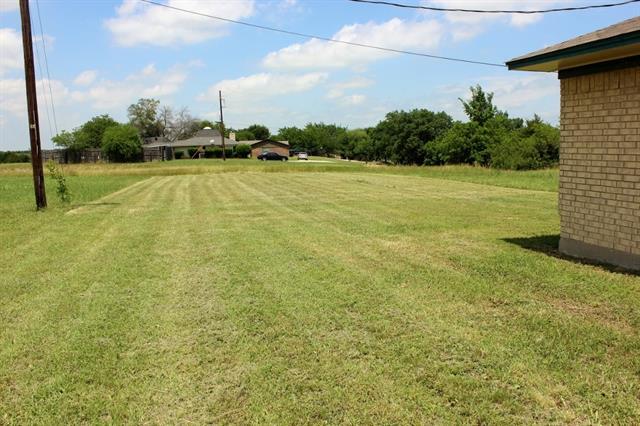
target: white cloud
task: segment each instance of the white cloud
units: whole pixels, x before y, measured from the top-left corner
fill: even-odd
[[[342,97],[344,94],[345,90],[368,87],[375,83],[373,80],[361,76],[357,76],[349,80],[333,84],[330,89],[326,94],[326,98],[331,99],[336,99]]]
[[[345,96],[341,98],[341,103],[353,106],[362,104],[366,99],[366,96],[365,96],[361,94],[354,94],[346,96]]]
[[[481,33],[489,26],[496,23],[506,23],[514,27],[524,27],[542,19],[543,14],[514,14],[446,12],[445,17],[451,24],[451,32],[454,40],[463,40],[472,38]],[[564,4],[570,3],[574,0],[432,0],[428,1],[422,0],[421,4],[446,8],[478,9],[483,10],[534,10],[545,9]]]
[[[313,39],[303,43],[297,43],[268,54],[262,62],[265,67],[273,69],[301,69],[310,68],[321,69],[357,66],[394,55],[394,53]],[[443,32],[443,28],[441,24],[434,20],[407,21],[398,18],[394,18],[381,24],[371,22],[364,24],[355,24],[342,27],[332,38],[344,41],[382,46],[395,49],[416,49],[425,51],[436,47],[440,42]]]
[[[162,46],[174,46],[180,44],[191,44],[225,35],[229,24],[224,22],[163,7],[145,4],[136,0],[124,0],[120,7],[116,10],[117,17],[106,20],[105,25],[114,36],[117,43],[123,46],[134,46],[140,44]],[[254,0],[237,0],[233,1],[217,0],[200,1],[196,0],[169,0],[166,4],[170,6],[235,20],[251,16],[254,11]]]
[[[97,71],[93,70],[88,70],[81,72],[74,80],[74,84],[81,86],[87,86],[93,83],[95,80],[97,76]]]
[[[262,73],[247,76],[231,80],[223,80],[213,85],[203,94],[199,96],[199,100],[207,100],[216,99],[218,95],[218,91],[222,90],[224,95],[229,101],[244,102],[252,102],[280,95],[302,92],[312,89],[325,81],[328,77],[327,73],[317,72],[298,75],[296,74],[284,74]]]
[[[26,92],[24,79],[17,79],[4,79],[0,80],[0,111],[3,115],[7,113],[20,118],[26,114]],[[62,82],[55,80],[51,80],[50,85],[55,105],[59,105],[64,104],[69,94],[69,90]],[[41,79],[36,82],[39,109],[42,110],[50,101],[49,84],[49,80],[45,79]],[[45,117],[41,111],[40,116],[40,122]]]
[[[20,34],[12,28],[0,28],[0,76],[1,76],[13,70],[22,69],[24,65],[22,51],[22,39]]]
[[[479,83],[485,92],[494,92],[493,103],[501,110],[505,110],[513,117],[530,117],[536,113],[552,123],[558,122],[560,105],[559,96],[559,83],[555,74],[544,74],[514,75],[483,77],[464,83],[439,87],[435,89],[434,94],[430,98],[429,108],[436,109],[442,109],[460,120],[465,118],[462,106],[458,98],[466,99],[470,97],[469,87]]]
[[[5,12],[13,11],[19,9],[19,5],[18,0],[0,0],[0,13]]]
[[[153,64],[149,64],[141,70],[132,74],[121,80],[101,80],[92,84],[86,89],[72,92],[71,97],[78,102],[88,102],[93,108],[102,109],[124,108],[130,103],[142,97],[160,98],[174,94],[182,87],[188,75],[187,71],[190,66],[175,66],[163,72],[158,71]]]

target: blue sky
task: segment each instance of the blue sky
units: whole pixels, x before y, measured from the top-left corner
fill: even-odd
[[[445,111],[458,119],[465,119],[458,98],[467,96],[469,86],[478,84],[495,93],[495,103],[512,116],[529,117],[536,113],[556,124],[559,112],[559,89],[555,74],[512,72],[503,69],[387,53],[293,37],[189,15],[133,0],[117,1],[39,1],[44,37],[40,36],[35,1],[30,2],[35,36],[46,44],[58,130],[75,128],[93,116],[106,113],[125,122],[127,106],[142,97],[153,97],[174,108],[187,107],[195,117],[217,120],[217,90],[222,89],[225,100],[225,123],[235,129],[262,122],[275,132],[281,127],[321,121],[340,124],[352,128],[375,125],[387,112],[398,109],[426,108]],[[337,0],[158,0],[179,7],[233,19],[358,42],[434,54],[500,63],[512,58],[640,14],[640,6],[632,5],[609,9],[541,15],[470,15],[416,11]],[[17,0],[0,0],[0,150],[28,149],[20,27]],[[602,3],[602,1],[554,0],[435,0],[422,3],[446,7],[500,8],[525,9]],[[47,120],[46,105],[50,104],[46,79],[37,69],[43,147],[52,147],[50,138],[56,127]]]

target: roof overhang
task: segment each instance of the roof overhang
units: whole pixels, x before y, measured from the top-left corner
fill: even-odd
[[[566,48],[538,54],[534,53],[517,58],[505,63],[510,70],[536,71],[543,72],[552,72],[630,57],[640,54],[640,30],[639,30],[608,38]]]

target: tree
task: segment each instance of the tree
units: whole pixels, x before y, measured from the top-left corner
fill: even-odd
[[[102,149],[104,153],[111,161],[118,162],[130,162],[138,160],[142,150],[142,146],[137,128],[131,125],[118,125],[107,129],[104,134],[102,144]]]
[[[238,144],[235,149],[235,154],[237,158],[247,158],[251,152],[251,146],[247,144]]]
[[[63,130],[58,134],[51,138],[55,145],[69,149],[77,148],[76,145],[76,131],[69,132],[65,130]]]
[[[274,138],[281,141],[288,141],[293,150],[300,151],[305,149],[306,142],[307,136],[303,130],[297,127],[293,126],[294,127],[284,127],[279,129],[278,133]]]
[[[425,160],[425,146],[444,134],[452,125],[452,118],[444,112],[437,113],[424,109],[417,109],[410,111],[395,111],[387,114],[384,120],[379,123],[372,131],[371,136],[373,140],[372,151],[373,158],[377,160],[388,161],[399,164],[423,164]]]
[[[340,142],[340,153],[344,158],[369,161],[372,157],[371,146],[372,142],[368,132],[364,129],[347,130]]]
[[[89,148],[97,148],[101,147],[103,136],[106,130],[111,127],[117,126],[120,124],[108,115],[104,114],[99,116],[94,117],[79,127],[70,132],[64,130],[59,134],[53,137],[52,140],[56,145],[72,150],[78,151]]]
[[[243,130],[245,130],[253,134],[255,139],[258,140],[264,140],[269,138],[270,136],[270,132],[268,128],[266,126],[258,124],[254,124]]]
[[[338,153],[340,142],[347,130],[345,127],[338,126],[334,124],[316,123],[308,123],[303,130],[303,135],[302,146],[307,152],[313,155],[319,155],[334,154]]]
[[[94,117],[85,123],[76,130],[76,144],[84,149],[85,148],[99,148],[101,145],[103,136],[106,130],[111,127],[117,126],[120,124],[107,114]]]
[[[159,122],[162,135],[171,142],[187,139],[195,135],[200,128],[201,124],[200,121],[192,117],[189,112],[188,108],[184,107],[174,113],[173,109],[168,106],[161,106],[159,114]]]
[[[133,104],[128,107],[128,113],[129,123],[137,129],[142,138],[162,136],[162,127],[158,117],[159,108],[160,102],[155,99],[140,98],[137,103]]]
[[[471,87],[471,99],[467,101],[460,98],[459,99],[462,103],[466,114],[470,120],[479,124],[480,125],[484,125],[489,120],[498,114],[498,108],[492,104],[493,97],[493,93],[485,93],[479,84],[474,87]]]

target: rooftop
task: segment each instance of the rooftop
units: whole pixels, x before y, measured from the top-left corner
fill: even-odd
[[[557,71],[570,68],[640,55],[640,16],[638,16],[607,27],[533,52],[513,59],[506,64],[510,70],[542,71],[546,72]]]

